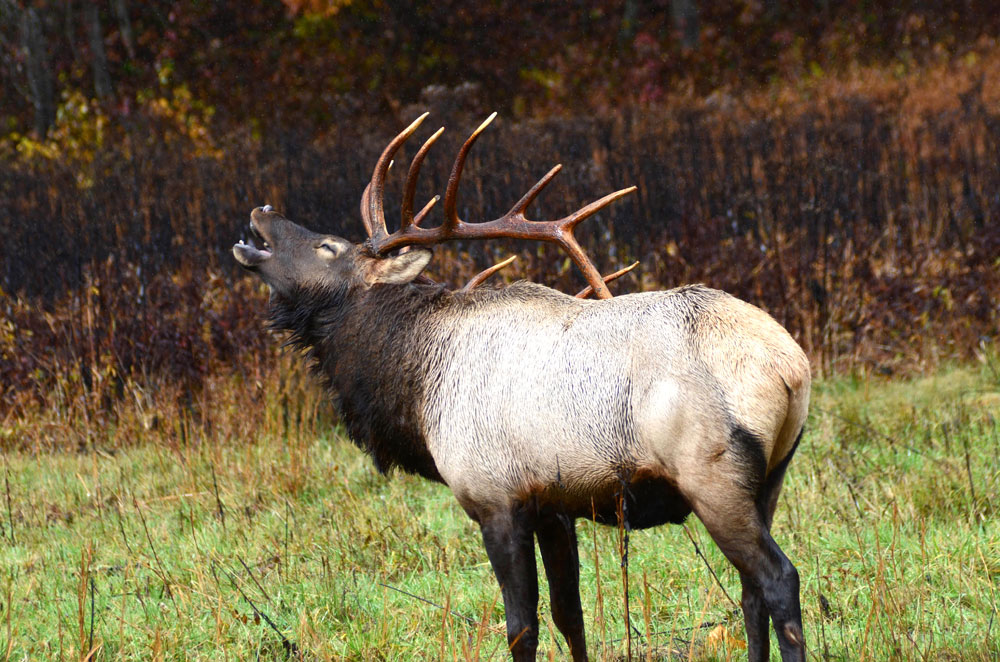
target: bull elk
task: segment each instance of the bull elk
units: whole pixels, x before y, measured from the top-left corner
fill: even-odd
[[[415,215],[413,205],[418,169],[440,130],[416,153],[405,181],[400,229],[388,232],[383,211],[384,180],[393,156],[427,114],[399,134],[383,151],[362,198],[361,213],[369,238],[361,245],[301,228],[266,206],[252,210],[248,236],[232,248],[237,261],[269,285],[271,328],[287,332],[334,395],[351,440],[370,455],[381,472],[396,468],[447,484],[466,513],[480,526],[485,548],[502,591],[510,650],[515,660],[535,660],[538,632],[535,539],[549,580],[553,621],[567,641],[573,660],[587,660],[581,601],[575,520],[582,517],[637,528],[681,522],[693,511],[740,574],[749,659],[755,662],[769,659],[768,618],[772,620],[784,662],[805,659],[797,571],[769,533],[784,474],[801,437],[809,400],[810,370],[806,356],[786,330],[762,310],[722,292],[699,285],[612,297],[603,279],[572,235],[576,224],[633,189],[615,192],[559,220],[527,220],[527,208],[559,169],[553,168],[502,217],[481,223],[460,220],[455,200],[466,155],[488,120],[461,147],[445,190],[443,224],[429,228],[420,226],[437,197]],[[455,292],[420,275],[432,256],[426,246],[453,239],[527,238],[559,243],[582,270],[598,300],[576,298],[528,281],[491,289],[475,287],[492,269]]]

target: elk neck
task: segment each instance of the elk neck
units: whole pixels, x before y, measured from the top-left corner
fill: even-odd
[[[288,344],[305,351],[312,369],[330,390],[351,440],[371,456],[378,470],[384,474],[396,468],[441,482],[442,478],[428,449],[421,424],[425,385],[434,363],[427,360],[432,355],[429,316],[453,296],[441,286],[407,285],[376,285],[370,288],[345,286],[334,290],[298,290],[287,295],[271,297],[270,328],[289,333]]]

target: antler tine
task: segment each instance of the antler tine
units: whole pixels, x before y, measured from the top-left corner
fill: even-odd
[[[413,219],[412,226],[418,227],[421,222],[435,205],[441,199],[441,195],[436,195],[429,200],[418,214]]]
[[[555,241],[568,253],[581,271],[599,299],[610,299],[612,296],[599,271],[583,250],[573,235],[571,228],[560,227]]]
[[[600,299],[608,299],[612,297],[605,280],[574,237],[573,231],[578,224],[598,211],[618,199],[635,191],[637,187],[633,186],[609,194],[589,204],[566,217],[555,222],[557,229],[557,241],[568,253],[583,273],[596,297]]]
[[[383,206],[385,176],[392,162],[392,158],[401,145],[410,137],[430,113],[426,112],[415,120],[392,140],[383,151],[374,168],[371,180],[362,196],[362,218],[370,237],[375,238],[381,238],[388,235],[385,222]]]
[[[463,287],[458,291],[465,292],[473,289],[482,283],[495,273],[499,271],[507,266],[517,259],[517,255],[512,255],[502,261],[480,272],[475,276]]]
[[[587,205],[561,220],[560,223],[568,228],[573,228],[581,222],[598,211],[609,205],[613,202],[637,190],[636,185],[611,193]]]
[[[370,183],[366,185],[361,197],[360,207],[363,225],[369,238],[373,237],[374,228],[370,221],[368,214],[368,207],[371,184]]]
[[[442,227],[449,231],[454,230],[461,222],[458,217],[456,207],[457,190],[466,158],[472,146],[480,134],[496,117],[497,113],[493,112],[469,137],[460,149],[453,166],[446,189],[444,200],[444,211],[445,219]]]
[[[404,229],[408,226],[415,223],[413,212],[413,203],[415,195],[417,180],[422,163],[434,142],[439,138],[444,131],[443,126],[427,139],[414,157],[407,175],[401,211],[401,221],[400,230]],[[421,219],[429,210],[429,205],[419,213]],[[433,202],[428,204],[432,206]],[[432,200],[436,201],[436,197]]]
[[[606,284],[611,282],[631,271],[640,263],[637,261],[630,265],[602,278],[603,282]],[[589,297],[594,292],[594,288],[589,285],[588,286],[576,294],[574,298],[580,298],[584,299]]]
[[[541,192],[562,169],[562,164],[557,164],[532,187],[511,209],[507,215],[523,214],[529,206]]]

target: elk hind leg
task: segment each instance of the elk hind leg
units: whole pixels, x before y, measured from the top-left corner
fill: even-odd
[[[799,598],[799,580],[797,571],[770,535],[767,519],[760,507],[761,481],[732,478],[738,476],[747,477],[747,463],[738,460],[733,462],[720,457],[716,471],[701,476],[684,491],[695,512],[721,550],[740,573],[743,587],[742,602],[746,623],[750,661],[757,662],[767,659],[769,648],[767,620],[769,614],[775,628],[783,662],[795,662],[806,659]],[[731,457],[738,457],[738,453],[726,453]],[[758,476],[763,479],[763,466]]]
[[[747,633],[749,661],[754,662],[765,662],[769,657],[770,642],[769,637],[769,614],[764,601],[763,591],[752,576],[741,572],[742,595],[741,604],[744,615]],[[791,450],[771,472],[767,477],[757,499],[757,508],[763,520],[765,529],[769,533],[786,470],[802,436],[801,430]]]
[[[749,654],[751,661],[766,660],[768,655],[767,618],[768,613],[774,625],[784,662],[804,660],[804,644],[799,597],[799,579],[797,571],[768,532],[756,508],[751,506],[738,515],[731,511],[727,513],[696,507],[695,511],[702,520],[713,539],[728,559],[740,572],[743,588],[742,604],[746,621]]]
[[[582,662],[587,660],[583,615],[579,590],[579,560],[574,519],[560,512],[542,519],[536,531],[541,556],[548,580],[553,621],[566,640],[574,662]]]
[[[752,662],[766,662],[769,658],[770,649],[769,628],[769,614],[765,605],[763,593],[752,576],[742,572],[740,574],[742,590],[741,603],[746,628],[748,659]]]

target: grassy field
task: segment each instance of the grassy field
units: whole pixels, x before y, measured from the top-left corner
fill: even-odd
[[[224,427],[182,422],[168,428],[161,439],[76,453],[5,454],[0,497],[0,660],[22,660],[505,659],[502,604],[476,530],[443,487],[407,476],[381,477],[335,427],[312,389],[299,398],[263,394],[248,418],[254,425]],[[1000,495],[1000,384],[995,363],[986,362],[911,381],[844,378],[817,383],[808,433],[791,469],[775,524],[775,536],[801,572],[805,626],[812,660],[996,660],[1000,655],[1000,530],[995,522]],[[631,637],[626,639],[619,530],[580,522],[584,606],[592,658],[604,660],[635,659],[743,660],[743,621],[732,599],[739,596],[738,579],[694,517],[685,525],[632,533],[629,554]],[[543,582],[541,607],[543,656],[564,659],[566,646],[554,636]]]

